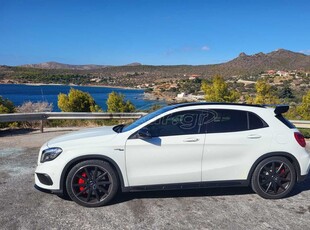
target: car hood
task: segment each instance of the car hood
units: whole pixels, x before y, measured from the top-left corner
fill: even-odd
[[[78,141],[82,139],[86,139],[93,140],[98,138],[99,137],[101,141],[104,141],[110,139],[116,135],[118,134],[114,131],[112,126],[107,127],[94,128],[88,129],[84,129],[79,131],[64,135],[54,138],[47,142],[48,147],[53,147],[57,146],[62,143],[70,141],[74,141],[74,142]]]

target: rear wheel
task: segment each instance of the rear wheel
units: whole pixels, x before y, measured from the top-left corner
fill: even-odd
[[[115,172],[111,166],[106,162],[98,160],[88,160],[79,163],[72,168],[69,173],[67,177],[66,184],[67,192],[71,199],[77,203],[83,206],[88,207],[97,207],[105,205],[114,197],[117,192],[118,188],[118,181],[117,176]]]
[[[252,178],[251,184],[254,191],[259,195],[264,198],[269,199],[277,199],[282,198],[288,195],[296,184],[296,172],[294,167],[291,162],[287,159],[283,157],[279,157],[271,157],[266,159],[259,163],[254,172]]]

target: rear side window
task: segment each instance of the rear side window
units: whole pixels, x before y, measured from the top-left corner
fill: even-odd
[[[267,123],[257,115],[251,112],[247,112],[248,114],[249,128],[250,130],[254,129],[265,128],[263,127],[268,127]]]
[[[210,110],[207,112],[209,119],[203,122],[207,124],[207,133],[213,133],[234,132],[243,131],[263,128],[268,127],[267,123],[263,120],[257,115],[251,112],[236,110],[214,109],[216,110]]]
[[[296,128],[291,122],[282,116],[282,114],[278,114],[280,115],[276,115],[277,120],[278,119],[289,128],[291,129]]]
[[[247,130],[248,123],[247,120],[247,113],[243,111],[233,110],[212,110],[214,116],[213,120],[207,123],[207,133],[212,133],[231,132],[235,132],[240,131]]]

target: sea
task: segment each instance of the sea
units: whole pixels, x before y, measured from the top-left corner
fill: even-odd
[[[145,100],[143,96],[144,91],[139,89],[128,89],[116,88],[93,86],[79,86],[57,85],[35,85],[13,84],[0,84],[0,96],[8,99],[13,102],[15,106],[19,106],[28,101],[35,102],[47,102],[53,104],[53,112],[59,112],[60,110],[57,105],[58,97],[59,94],[62,93],[68,94],[70,88],[74,88],[91,94],[97,104],[105,111],[107,110],[106,100],[107,100],[109,93],[114,91],[120,93],[124,95],[126,100],[130,100],[135,106],[139,110],[146,110],[153,105],[161,103],[161,102],[149,100]]]

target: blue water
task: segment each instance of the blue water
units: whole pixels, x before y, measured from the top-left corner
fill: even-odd
[[[146,109],[159,102],[154,101],[143,100],[143,90],[134,90],[114,88],[99,87],[77,86],[53,85],[41,85],[37,86],[17,84],[0,84],[0,96],[1,96],[10,100],[14,103],[15,106],[19,106],[28,101],[35,102],[45,101],[53,104],[53,111],[56,112],[60,111],[57,105],[58,97],[57,99],[59,93],[63,93],[67,94],[71,88],[78,89],[90,93],[98,105],[105,111],[107,110],[106,102],[109,93],[113,91],[124,94],[126,100],[130,100],[136,107],[136,108],[141,110]]]

